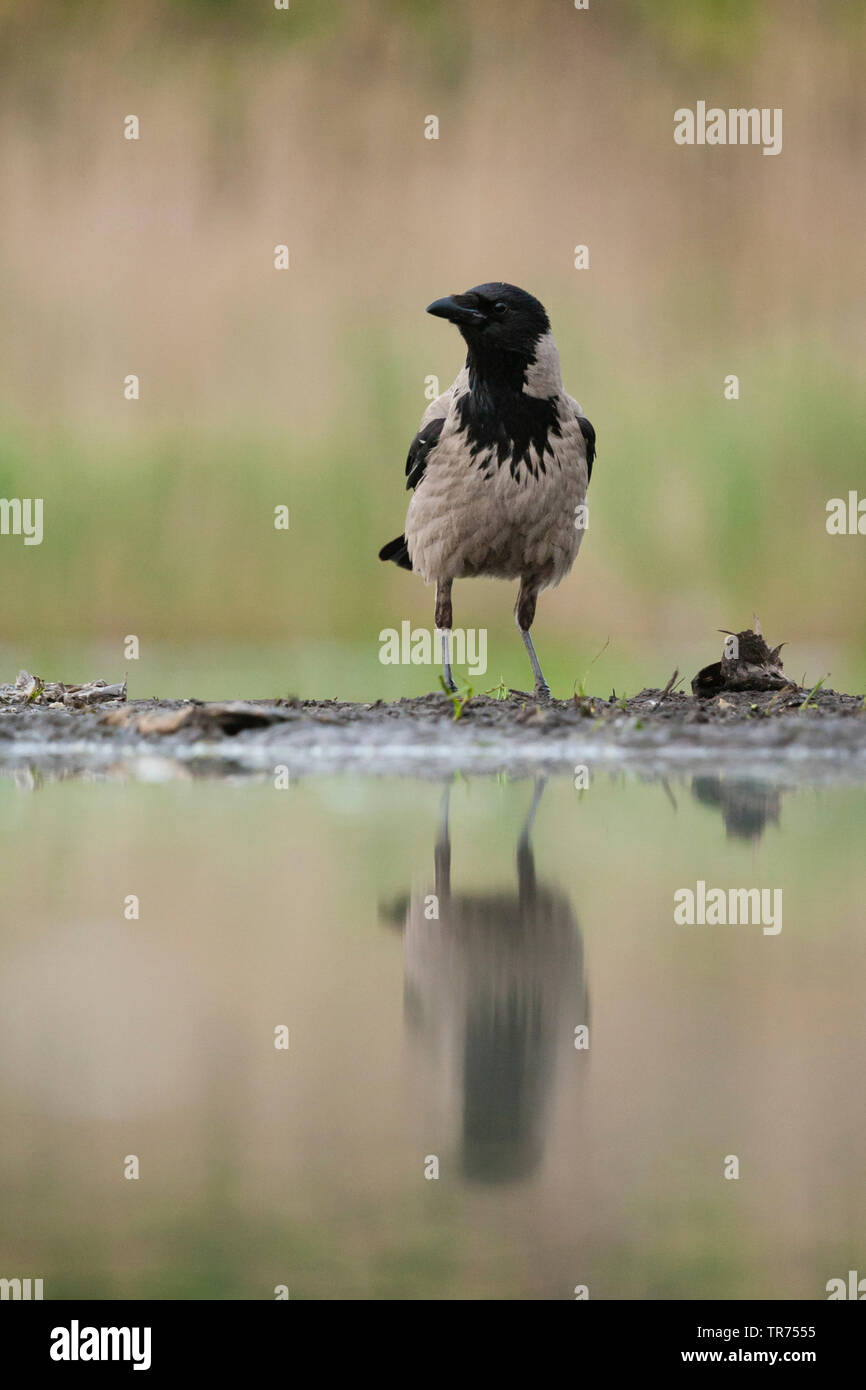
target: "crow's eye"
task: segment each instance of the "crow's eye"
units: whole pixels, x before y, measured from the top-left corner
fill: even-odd
[[[508,311],[508,305],[502,301],[497,301],[493,306],[493,313],[499,317],[504,316]]]

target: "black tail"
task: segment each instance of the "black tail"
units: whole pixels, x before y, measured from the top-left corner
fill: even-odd
[[[405,535],[401,535],[381,548],[378,558],[383,561],[392,561],[399,566],[411,571],[412,565],[409,555]]]

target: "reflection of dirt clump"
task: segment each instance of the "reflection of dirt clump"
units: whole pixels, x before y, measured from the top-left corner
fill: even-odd
[[[768,823],[778,826],[783,791],[781,787],[758,779],[724,778],[712,775],[694,777],[691,784],[692,793],[698,801],[721,811],[728,837],[750,841],[759,841]]]

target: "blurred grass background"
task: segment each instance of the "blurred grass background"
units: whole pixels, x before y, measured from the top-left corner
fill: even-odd
[[[575,9],[565,0],[526,0],[518,5],[294,0],[288,12],[226,0],[142,0],[133,7],[74,0],[0,4],[0,174],[6,194],[0,248],[0,496],[45,498],[45,540],[38,548],[0,537],[0,680],[24,666],[61,680],[128,672],[131,694],[388,697],[431,689],[434,672],[378,664],[381,628],[432,624],[432,590],[375,557],[404,522],[403,462],[433,373],[444,390],[462,361],[457,334],[422,313],[431,298],[496,277],[527,286],[549,306],[569,388],[599,430],[589,532],[572,577],[541,601],[535,642],[558,694],[567,694],[608,638],[588,685],[604,694],[663,683],[675,664],[688,677],[719,653],[718,627],[745,627],[757,611],[771,640],[788,642],[789,672],[858,692],[866,685],[863,538],[826,535],[825,502],[863,484],[863,315],[854,280],[862,263],[862,3],[728,0]],[[783,153],[770,159],[757,148],[680,148],[673,143],[673,111],[697,102],[784,108]],[[524,655],[511,623],[512,589],[480,582],[456,587],[455,624],[490,628],[488,679],[525,687]],[[123,139],[123,118],[134,112],[142,125],[138,142]],[[276,244],[290,245],[291,270],[273,269]],[[124,661],[125,635],[141,638],[141,660]],[[126,374],[140,375],[141,400],[124,400]],[[572,268],[576,244],[590,246],[590,270]],[[276,505],[291,507],[290,531],[273,529]],[[727,374],[739,375],[741,399],[723,399]],[[424,140],[426,115],[439,116],[440,140]]]

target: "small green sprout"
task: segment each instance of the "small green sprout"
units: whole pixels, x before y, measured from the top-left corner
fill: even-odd
[[[451,700],[454,710],[453,719],[457,722],[462,716],[465,706],[475,693],[472,686],[464,684],[462,691],[452,691],[448,688],[442,675],[440,675],[439,680],[445,694]]]
[[[608,638],[602,647],[593,659],[589,666],[584,673],[579,682],[575,681],[574,693],[579,696],[581,700],[586,699],[586,681],[592,668],[610,644],[610,638]]]
[[[821,677],[815,684],[800,707],[800,712],[810,708],[818,708],[818,704],[813,698],[822,687],[829,674]]]
[[[487,691],[485,693],[495,700],[507,700],[511,692],[501,676],[498,684]]]

